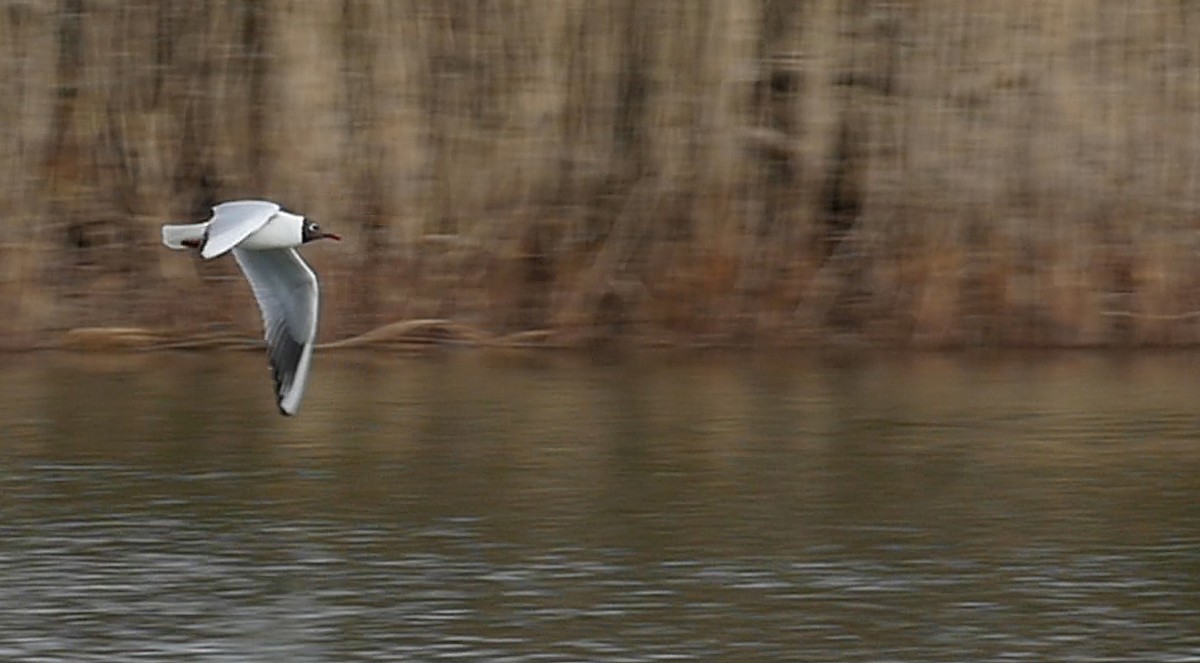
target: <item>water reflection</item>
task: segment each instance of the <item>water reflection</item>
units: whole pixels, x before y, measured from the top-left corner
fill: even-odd
[[[47,355],[2,358],[6,377],[0,400],[0,658],[7,660],[353,660],[622,661],[645,660],[1186,660],[1200,656],[1200,513],[1196,358],[1184,355],[1117,358],[1086,355],[993,359],[923,355],[835,365],[807,358],[654,356],[601,366],[561,357],[452,354],[429,358],[384,358],[346,353],[323,354],[301,418],[276,416],[259,357],[236,353],[105,358]]]

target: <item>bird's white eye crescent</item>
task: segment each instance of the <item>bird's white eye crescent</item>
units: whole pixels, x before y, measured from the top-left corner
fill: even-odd
[[[319,228],[318,224],[314,223],[310,223],[308,227],[309,232],[314,233],[316,233],[319,229]]]

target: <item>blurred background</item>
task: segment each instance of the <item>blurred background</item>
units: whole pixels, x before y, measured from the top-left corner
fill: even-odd
[[[0,0],[0,349],[68,341],[253,346],[262,333],[257,306],[233,259],[207,261],[160,246],[160,224],[202,221],[216,202],[242,198],[272,199],[345,236],[304,249],[323,282],[322,340],[353,346],[430,336],[476,343],[885,347],[1131,347],[1198,345],[1200,334],[1200,2],[1173,0]],[[0,660],[176,660],[737,661],[1200,661],[1200,387],[1196,352],[694,352],[564,353],[500,352],[323,352],[300,418],[278,417],[261,353],[0,353]]]
[[[801,344],[837,338],[896,346],[1193,344],[1200,338],[1197,200],[1200,148],[1200,5],[1172,0],[697,0],[693,2],[608,1],[280,0],[7,0],[0,9],[0,339],[17,347],[75,327],[120,325],[193,333],[214,328],[258,336],[259,316],[232,260],[203,263],[159,246],[159,224],[202,220],[216,201],[248,197],[272,199],[343,234],[347,241],[306,250],[325,287],[323,339],[347,338],[393,321],[440,318],[490,336],[548,329],[562,344],[614,338],[671,343]]]

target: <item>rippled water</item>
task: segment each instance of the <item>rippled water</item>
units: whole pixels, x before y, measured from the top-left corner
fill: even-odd
[[[549,356],[454,354],[422,359],[324,353],[300,418],[276,416],[259,356],[215,353],[95,358],[53,354],[0,357],[6,379],[0,389],[0,660],[403,661],[832,661],[1200,661],[1200,359],[1190,355],[1115,357],[1069,354],[1000,359],[924,356],[848,363],[773,357],[650,356],[604,365]]]

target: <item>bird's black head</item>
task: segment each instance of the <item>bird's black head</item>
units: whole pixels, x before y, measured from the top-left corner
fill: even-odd
[[[323,232],[318,223],[310,219],[305,221],[302,231],[302,239],[303,243],[321,239],[331,239],[336,241],[340,241],[341,237],[334,233]]]

